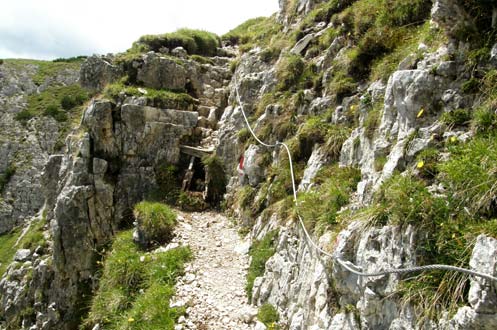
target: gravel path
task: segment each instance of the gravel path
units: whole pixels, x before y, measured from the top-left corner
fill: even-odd
[[[178,282],[176,289],[176,295],[171,302],[172,306],[187,306],[187,317],[181,317],[175,329],[180,330],[184,329],[241,330],[254,328],[254,321],[257,310],[247,304],[247,297],[244,289],[246,281],[246,271],[248,267],[248,256],[249,242],[240,238],[232,223],[223,215],[211,212],[195,213],[188,213],[178,212],[179,224],[176,231],[176,236],[171,245],[189,245],[194,253],[194,259],[186,268],[186,273]]]

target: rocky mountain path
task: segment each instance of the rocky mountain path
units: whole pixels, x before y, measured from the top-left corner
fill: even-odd
[[[249,247],[249,242],[240,238],[234,225],[228,218],[220,214],[212,212],[194,213],[186,213],[178,211],[178,217],[179,223],[176,230],[176,236],[172,242],[172,246],[179,245],[190,245],[195,258],[186,267],[184,276],[179,279],[176,288],[176,296],[172,299],[171,306],[186,306],[186,317],[181,317],[175,327],[176,330],[196,329],[201,330],[211,329],[216,330],[233,330],[254,329],[253,323],[257,310],[246,303],[248,299],[245,291],[246,275],[249,259],[248,253]]]

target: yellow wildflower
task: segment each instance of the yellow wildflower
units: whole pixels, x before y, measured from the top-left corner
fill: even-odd
[[[129,323],[131,323],[135,321],[136,320],[132,317],[129,317],[128,320]]]
[[[457,142],[457,138],[454,136],[453,135],[450,139],[450,142],[454,143]]]
[[[421,162],[420,160],[417,164],[417,168],[420,169],[424,167],[425,163],[425,162],[421,160]]]
[[[419,112],[418,113],[416,118],[420,118],[423,114],[424,112],[424,108],[421,108]]]

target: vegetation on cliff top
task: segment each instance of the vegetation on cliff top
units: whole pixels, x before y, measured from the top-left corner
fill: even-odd
[[[122,95],[127,96],[134,96],[143,97],[147,100],[147,104],[150,106],[167,109],[190,110],[194,110],[198,102],[192,97],[186,93],[169,91],[170,90],[159,90],[150,88],[140,87],[129,85],[126,84],[126,78],[117,82],[107,85],[102,93],[107,97],[116,100]]]
[[[215,56],[217,53],[217,48],[221,46],[221,39],[215,34],[210,32],[183,28],[176,31],[176,32],[157,35],[147,35],[140,37],[138,41],[134,43],[133,48],[139,49],[143,52],[150,50],[158,52],[164,47],[171,50],[177,47],[183,47],[190,55]]]

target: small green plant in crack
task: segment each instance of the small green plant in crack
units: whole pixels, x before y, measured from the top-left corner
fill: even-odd
[[[2,172],[4,173],[0,173],[0,194],[3,193],[4,190],[7,185],[16,172],[16,168],[15,165],[11,164]]]
[[[382,103],[378,103],[378,104],[374,106],[372,110],[369,111],[365,120],[364,121],[365,134],[370,140],[373,139],[374,135],[380,124],[382,107]]]
[[[257,316],[258,320],[268,327],[268,329],[276,330],[280,329],[277,323],[279,320],[279,314],[276,308],[272,305],[268,303],[266,303],[259,307],[259,308]]]
[[[276,239],[278,236],[278,230],[274,230],[269,232],[260,240],[254,241],[249,251],[249,254],[251,258],[251,262],[248,268],[246,289],[249,299],[253,298],[252,297],[252,293],[254,282],[256,278],[263,275],[265,270],[265,264],[268,259],[273,256],[276,250]]]

